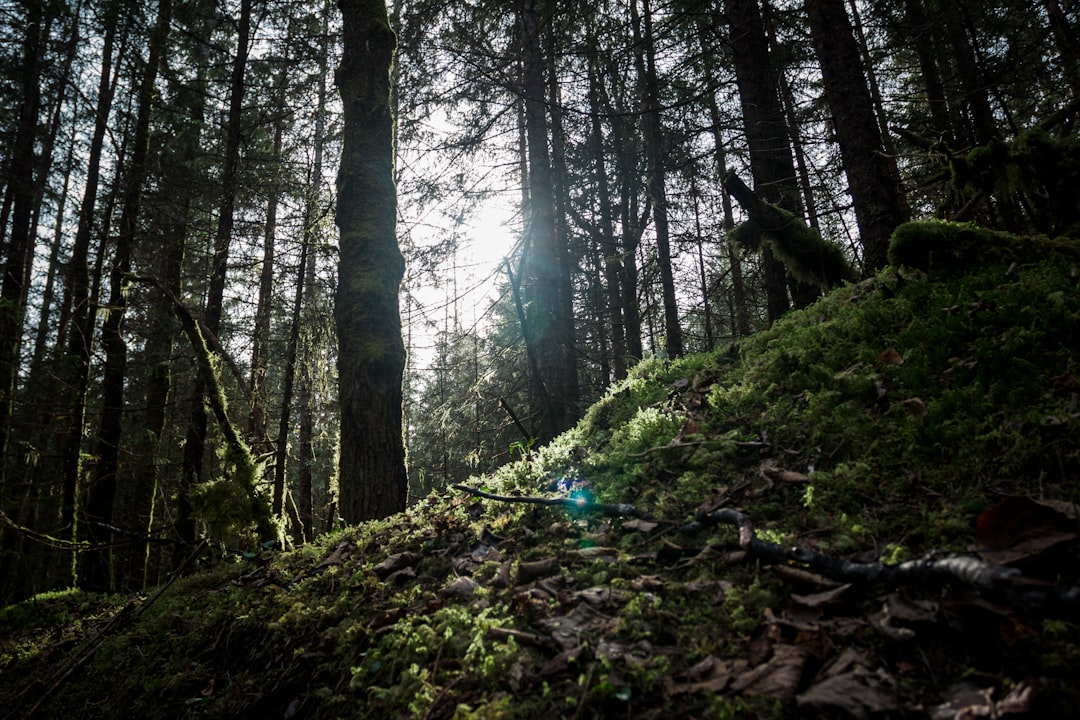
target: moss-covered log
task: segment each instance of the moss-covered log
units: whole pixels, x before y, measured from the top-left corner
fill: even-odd
[[[1080,262],[1080,241],[1067,237],[1023,236],[987,229],[972,223],[960,223],[937,220],[908,222],[898,227],[891,237],[888,255],[890,265],[904,266],[935,272],[966,272],[980,265],[992,263],[1036,262],[1053,253],[1059,253]]]
[[[758,197],[732,170],[723,179],[724,188],[737,200],[750,218],[734,230],[732,237],[737,243],[751,250],[758,250],[763,241],[783,263],[793,277],[821,288],[828,289],[855,278],[854,271],[839,247],[827,241],[793,214]]]

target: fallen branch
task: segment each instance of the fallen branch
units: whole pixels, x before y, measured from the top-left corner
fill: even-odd
[[[727,508],[722,508],[699,514],[698,520],[682,527],[688,530],[721,524],[734,525],[738,531],[738,544],[751,557],[770,564],[796,564],[834,580],[867,584],[880,583],[892,587],[907,585],[937,585],[960,583],[974,587],[1011,606],[1062,617],[1080,617],[1080,587],[1065,588],[1024,576],[1018,569],[986,562],[970,556],[950,555],[931,556],[893,565],[878,563],[854,563],[798,546],[786,546],[758,539],[752,520],[746,514]]]
[[[950,555],[931,556],[894,565],[850,562],[803,547],[782,545],[758,539],[753,522],[747,514],[728,508],[699,513],[697,519],[678,527],[684,533],[722,524],[735,526],[738,532],[738,544],[749,558],[768,564],[798,566],[837,581],[890,586],[962,584],[977,588],[982,592],[1013,607],[1059,617],[1080,618],[1080,587],[1062,587],[1025,576],[1018,569],[986,562],[970,556]],[[456,483],[454,488],[482,498],[502,502],[562,507],[609,516],[652,519],[649,514],[633,505],[596,503],[583,498],[516,496],[497,495]]]
[[[583,497],[576,498],[560,497],[553,498],[529,496],[503,496],[490,493],[461,484],[454,484],[452,487],[475,496],[500,502],[530,504],[544,506],[564,507],[570,509],[612,517],[632,517],[642,519],[650,519],[649,514],[633,505],[621,503],[615,504],[599,503],[591,501]]]

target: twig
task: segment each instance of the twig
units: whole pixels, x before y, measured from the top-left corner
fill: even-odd
[[[1013,607],[1064,618],[1080,619],[1080,587],[1061,587],[1024,576],[1018,569],[985,562],[971,556],[949,555],[930,556],[896,565],[877,563],[854,563],[798,546],[786,546],[758,539],[753,522],[748,515],[730,508],[721,508],[706,512],[700,512],[696,520],[678,527],[681,532],[693,532],[703,528],[723,524],[735,526],[738,532],[738,545],[751,558],[768,564],[797,565],[835,580],[865,584],[880,583],[893,587],[908,585],[938,585],[960,583],[974,587]],[[502,502],[562,507],[610,516],[652,519],[649,514],[633,505],[596,503],[583,498],[551,498],[527,496],[500,496],[456,483],[454,488],[482,498]]]
[[[633,505],[621,503],[617,504],[597,503],[584,498],[571,498],[563,497],[551,498],[528,496],[503,496],[490,493],[461,484],[455,484],[451,487],[476,496],[500,502],[532,504],[537,505],[563,507],[613,517],[631,517],[643,519],[650,519],[649,514]]]
[[[1012,606],[1055,616],[1075,618],[1080,616],[1080,587],[1061,587],[1024,576],[1018,569],[985,562],[971,556],[949,555],[922,558],[894,565],[849,562],[802,547],[785,546],[758,539],[752,520],[745,514],[726,507],[700,514],[697,522],[683,526],[688,529],[705,525],[728,524],[737,527],[740,547],[757,560],[775,564],[798,564],[832,579],[846,582],[883,583],[891,587],[906,585],[936,585],[959,582],[976,588]]]

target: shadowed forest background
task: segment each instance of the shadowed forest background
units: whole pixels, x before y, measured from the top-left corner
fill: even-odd
[[[411,498],[497,467],[564,431],[638,360],[711,350],[761,330],[829,287],[882,269],[890,235],[906,219],[938,216],[1020,233],[1075,235],[1080,212],[1054,165],[1074,148],[1080,78],[1079,6],[1072,0],[1038,2],[759,0],[501,3],[460,1],[391,3],[398,50],[392,72],[398,239],[407,264],[400,297],[406,349],[403,414]],[[330,2],[167,0],[24,0],[0,6],[0,253],[4,266],[0,306],[0,596],[6,601],[73,584],[88,590],[138,590],[166,578],[204,535],[244,547],[244,488],[267,497],[276,524],[297,544],[353,518],[336,505],[342,485],[379,481],[338,470],[337,339],[333,308],[339,262],[335,182],[344,131],[334,72],[341,62],[340,11]],[[760,204],[803,222],[844,268],[838,277],[784,244],[785,233],[754,214]],[[490,242],[492,212],[508,218],[503,244]],[[238,437],[251,452],[252,464],[237,458]]]

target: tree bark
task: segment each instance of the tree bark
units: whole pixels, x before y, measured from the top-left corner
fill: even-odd
[[[252,397],[249,419],[249,436],[254,450],[259,453],[269,451],[266,411],[268,402],[266,384],[269,354],[270,328],[276,255],[276,242],[278,207],[282,192],[282,184],[279,178],[283,171],[281,156],[287,111],[285,93],[289,64],[286,59],[281,68],[276,83],[276,104],[270,165],[267,207],[264,229],[264,242],[253,336],[250,381]],[[279,512],[278,499],[275,494],[275,512]]]
[[[769,56],[767,36],[757,0],[725,0],[725,7],[730,26],[732,58],[743,117],[755,190],[762,198],[793,211],[797,210],[795,175],[787,129],[778,92],[778,82]],[[767,247],[762,249],[768,321],[775,321],[790,309],[786,274],[782,265]]]
[[[343,55],[336,75],[344,112],[342,157],[338,177],[337,225],[340,233],[339,277],[334,310],[339,342],[338,365],[341,420],[339,463],[339,513],[349,523],[387,516],[404,509],[408,498],[402,420],[402,383],[406,358],[399,311],[399,290],[405,263],[396,239],[396,190],[394,182],[393,131],[394,120],[390,100],[390,72],[396,41],[383,0],[341,0]]]
[[[721,201],[725,234],[724,243],[728,256],[732,280],[732,333],[736,338],[750,335],[750,324],[746,290],[741,259],[731,240],[726,235],[735,227],[733,209],[730,195],[721,183]],[[714,145],[715,171],[714,178],[719,180],[726,176],[728,169],[722,129],[723,124],[719,106],[713,93],[709,93],[705,99],[708,107]],[[711,27],[704,15],[699,15],[697,22],[698,38],[701,45],[701,58],[704,84],[708,87],[716,87],[715,67],[711,50]]]
[[[625,331],[621,296],[619,284],[619,253],[614,231],[614,221],[610,183],[608,178],[603,127],[601,119],[599,64],[592,60],[589,75],[590,89],[589,98],[591,114],[591,137],[597,205],[599,214],[597,240],[602,257],[603,273],[606,295],[606,309],[611,341],[611,365],[614,380],[624,379],[627,374]]]
[[[4,497],[6,460],[8,452],[26,308],[25,273],[34,245],[34,230],[31,226],[35,196],[35,145],[41,96],[40,79],[47,39],[45,30],[54,5],[36,0],[25,0],[24,33],[22,40],[22,63],[17,74],[21,93],[12,147],[8,177],[8,195],[11,200],[11,223],[0,291],[0,502]]]
[[[813,43],[821,69],[826,94],[856,216],[863,248],[863,273],[868,275],[886,266],[889,239],[893,231],[905,218],[900,202],[901,190],[896,184],[886,156],[871,97],[861,66],[860,54],[843,0],[806,0],[805,4]]]
[[[546,35],[546,59],[548,90],[548,114],[550,118],[552,187],[553,191],[554,234],[557,283],[557,292],[554,304],[555,330],[558,334],[560,387],[557,394],[564,407],[563,429],[572,425],[579,417],[580,388],[578,374],[574,309],[574,295],[567,209],[572,201],[569,195],[567,183],[566,140],[564,128],[560,85],[557,73],[557,59],[556,34],[553,27]]]
[[[914,49],[919,62],[919,66],[926,95],[926,101],[931,120],[931,127],[935,134],[951,144],[954,136],[949,118],[949,109],[934,46],[932,29],[921,0],[904,0],[905,18],[908,23]]]
[[[567,344],[566,319],[560,311],[559,293],[562,286],[559,241],[556,227],[551,159],[548,151],[549,133],[539,12],[536,0],[522,0],[520,8],[523,62],[523,86],[528,163],[528,197],[526,230],[532,252],[532,277],[528,322],[533,326],[539,375],[536,379],[538,395],[546,393],[548,402],[543,404],[539,438],[542,442],[551,439],[570,425],[564,377],[567,354],[573,350]],[[524,289],[526,278],[518,277]]]
[[[244,81],[250,44],[252,0],[241,0],[238,22],[237,50],[233,60],[230,79],[229,110],[226,125],[226,140],[220,199],[215,234],[210,278],[204,312],[204,321],[210,334],[216,338],[220,335],[221,322],[237,191],[245,85]],[[204,453],[209,420],[202,400],[208,390],[198,379],[192,396],[192,406],[184,449],[182,478],[180,484],[176,526],[179,538],[190,545],[195,542],[195,524],[188,494],[191,487],[204,481]],[[178,545],[173,559],[174,566],[184,560],[186,549]]]
[[[314,439],[313,377],[315,362],[314,342],[309,335],[303,344],[297,402],[299,419],[298,438],[298,466],[297,509],[302,540],[312,540],[317,533],[313,508],[313,485]],[[313,145],[313,162],[310,172],[304,210],[304,242],[310,247],[315,244],[319,202],[322,190],[327,94],[327,73],[329,53],[328,25],[331,5],[329,0],[323,0],[322,30],[320,42],[319,75]],[[307,264],[307,271],[304,283],[305,293],[304,304],[313,313],[316,259],[312,258]]]
[[[651,10],[648,0],[643,0],[640,24],[637,9],[637,0],[633,0],[630,7],[632,28],[637,44],[644,49],[635,56],[644,98],[642,125],[646,153],[648,190],[652,206],[664,318],[666,354],[673,358],[682,356],[684,352],[681,327],[673,277],[666,185],[665,146],[660,109],[659,84],[656,62]]]
[[[120,219],[110,278],[110,296],[106,316],[102,328],[102,345],[105,352],[105,363],[102,384],[102,417],[96,450],[97,460],[87,494],[86,508],[87,526],[86,538],[95,546],[105,545],[82,554],[79,566],[79,585],[85,590],[112,591],[112,553],[109,547],[114,502],[117,490],[127,359],[127,347],[123,337],[123,323],[128,303],[127,294],[144,181],[146,177],[150,140],[150,117],[156,79],[169,29],[171,14],[171,0],[159,0],[156,21],[150,37],[148,56],[139,87],[132,155],[125,176]]]

